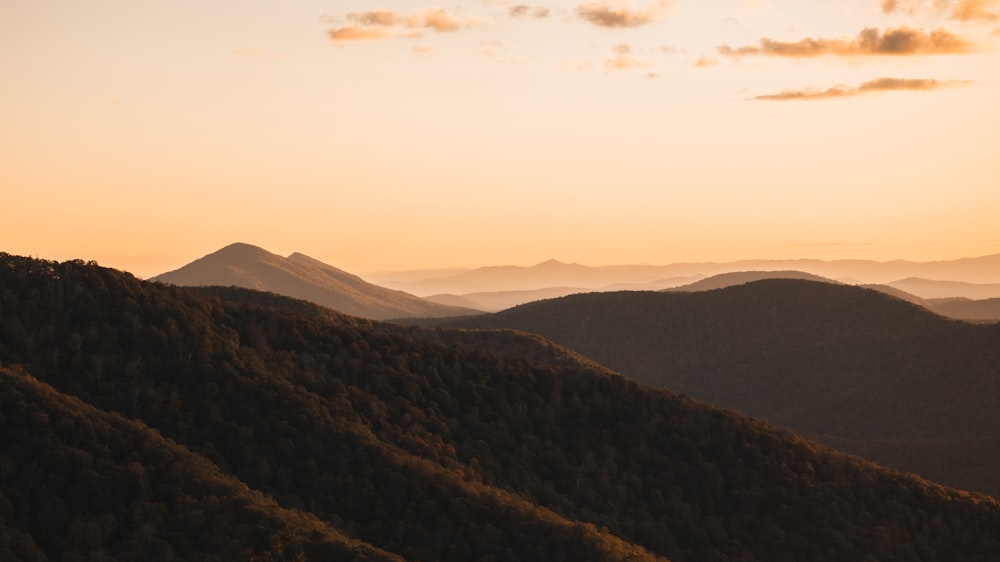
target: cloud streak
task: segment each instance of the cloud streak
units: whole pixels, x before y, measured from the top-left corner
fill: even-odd
[[[366,12],[348,13],[345,18],[348,24],[327,31],[330,41],[341,42],[378,40],[402,37],[418,37],[426,30],[441,33],[453,32],[478,25],[480,21],[473,17],[461,18],[442,8],[432,8],[408,15],[405,15],[383,8]]]
[[[922,0],[882,0],[881,7],[884,13],[906,13],[912,15],[919,13],[927,13],[940,16],[946,14],[952,19],[962,21],[1000,21],[1000,0],[935,0],[929,3]]]
[[[798,41],[786,42],[763,37],[757,45],[734,47],[725,45],[718,48],[719,54],[734,57],[754,55],[801,58],[831,55],[836,56],[867,56],[880,55],[905,56],[966,53],[972,50],[971,43],[941,28],[929,32],[904,26],[898,28],[881,31],[877,28],[865,28],[854,38],[806,38]]]
[[[931,79],[907,79],[883,77],[863,83],[856,87],[851,87],[840,85],[823,90],[809,88],[801,90],[786,90],[777,94],[762,95],[752,98],[753,100],[774,101],[800,101],[850,97],[877,92],[907,90],[912,91],[928,91],[948,87],[968,84],[971,82],[954,80],[942,81]]]
[[[548,8],[542,7],[532,7],[524,4],[520,4],[511,7],[509,10],[509,15],[515,18],[532,17],[536,19],[541,19],[548,18],[551,12]]]
[[[654,22],[669,10],[670,3],[664,0],[659,0],[651,7],[644,9],[634,9],[627,6],[612,6],[605,2],[590,2],[576,6],[576,14],[584,20],[597,26],[608,28],[629,28],[642,26]]]

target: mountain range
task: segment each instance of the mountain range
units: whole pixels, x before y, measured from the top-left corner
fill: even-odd
[[[779,260],[748,260],[729,262],[676,263],[665,265],[625,265],[593,267],[550,260],[530,267],[510,266],[493,266],[461,271],[422,271],[376,272],[366,275],[373,282],[419,295],[451,294],[460,295],[477,292],[534,290],[552,287],[573,287],[590,290],[607,290],[630,289],[655,290],[675,287],[715,275],[743,271],[799,271],[851,284],[885,284],[910,278],[992,285],[988,287],[963,287],[954,284],[949,295],[924,295],[921,288],[902,288],[925,298],[940,296],[978,298],[1000,297],[1000,254],[944,261],[919,262],[900,260],[882,262],[866,260],[837,260],[827,261],[811,259]],[[966,294],[963,289],[972,290],[972,294]]]
[[[760,421],[664,390],[649,388],[537,336],[508,330],[471,332],[377,323],[344,315],[309,303],[236,287],[190,288],[141,281],[129,275],[78,261],[60,263],[0,254],[0,482],[0,559],[83,560],[255,559],[260,560],[700,560],[994,560],[1000,558],[1000,504],[995,499],[939,485],[830,450]],[[729,290],[684,294],[630,293],[670,299],[726,294]],[[753,324],[778,324],[786,311],[779,307]],[[787,319],[790,343],[800,342],[797,316]],[[918,316],[904,338],[937,321]],[[834,343],[852,323],[827,328]],[[780,285],[770,288],[785,296],[797,292]],[[969,417],[990,417],[973,406]],[[994,366],[993,354],[979,359]]]
[[[516,329],[541,335],[645,384],[666,388],[760,418],[896,468],[964,488],[1000,495],[1000,449],[992,445],[1000,439],[1000,370],[1000,324],[978,325],[946,319],[921,307],[881,292],[853,286],[797,279],[768,279],[707,291],[590,293],[537,302],[493,314],[436,323],[469,329]],[[958,449],[964,443],[963,464],[957,465],[956,456],[940,456],[935,452]]]
[[[410,317],[437,317],[456,316],[475,313],[475,310],[439,304],[401,291],[388,289],[367,282],[356,276],[299,253],[295,253],[286,258],[249,244],[234,243],[178,269],[156,276],[152,281],[184,286],[233,286],[271,292],[305,300],[349,314],[372,319],[384,319]]]

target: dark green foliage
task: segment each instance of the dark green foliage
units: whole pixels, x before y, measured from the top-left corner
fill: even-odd
[[[1000,558],[1000,506],[992,499],[944,488],[823,449],[767,425],[666,392],[648,389],[535,337],[515,333],[476,334],[418,329],[371,323],[244,291],[213,290],[211,294],[144,283],[117,272],[73,262],[60,264],[3,256],[0,265],[4,325],[0,326],[0,362],[17,364],[54,387],[53,399],[69,393],[94,406],[145,424],[295,513],[307,512],[360,540],[414,560],[651,560],[661,556],[676,560],[989,560]],[[34,523],[22,523],[24,506],[0,514],[7,538],[23,550],[41,549],[54,558],[59,551]],[[162,503],[135,481],[120,478],[144,502]],[[142,458],[145,471],[160,480],[161,458]],[[62,461],[37,468],[38,478],[52,478]],[[128,475],[129,464],[113,456],[109,470]],[[128,495],[108,503],[108,510],[136,499]],[[44,406],[26,407],[28,419]],[[94,457],[102,450],[77,447]]]

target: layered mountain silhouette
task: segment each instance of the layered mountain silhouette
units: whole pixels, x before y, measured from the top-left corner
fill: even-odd
[[[197,289],[142,282],[132,276],[76,261],[62,263],[0,255],[0,363],[0,478],[0,554],[5,559],[149,559],[229,557],[268,559],[549,560],[993,560],[1000,557],[1000,502],[903,474],[821,447],[759,421],[662,390],[650,389],[533,335],[507,331],[466,332],[399,326],[352,318],[308,303],[238,288]],[[701,293],[676,295],[649,293],[660,298],[692,298]]]
[[[995,447],[975,447],[973,442],[994,442],[1000,435],[1000,410],[995,401],[1000,392],[1000,325],[977,325],[946,319],[921,307],[880,292],[852,286],[793,279],[769,279],[710,291],[675,293],[631,292],[582,294],[528,304],[499,313],[450,322],[445,325],[467,328],[514,329],[535,333],[589,357],[643,383],[667,388],[767,420],[900,469],[958,486],[1000,495],[1000,451]],[[940,457],[931,453],[960,445],[969,444],[962,466],[956,466],[956,457]]]
[[[372,319],[383,319],[413,317],[442,317],[472,314],[475,310],[439,304],[403,292],[374,285],[356,276],[299,253],[284,258],[258,247],[242,243],[235,243],[197,260],[179,269],[154,277],[152,281],[184,286],[234,286],[270,292],[305,300],[349,314]]]
[[[900,260],[884,262],[865,260],[835,260],[829,261],[810,259],[780,260],[748,260],[721,263],[715,262],[676,263],[665,265],[624,265],[593,267],[550,260],[530,267],[510,266],[485,267],[457,272],[394,272],[374,274],[372,278],[380,284],[420,295],[447,294],[463,295],[478,292],[521,291],[560,287],[576,287],[593,291],[625,289],[658,290],[675,287],[718,274],[751,271],[798,271],[853,284],[884,284],[914,278],[945,280],[967,284],[951,286],[951,290],[995,291],[1000,275],[1000,254],[944,261],[920,262]],[[980,298],[999,297],[995,292],[987,294],[960,292],[934,296]],[[922,292],[899,286],[905,290],[924,297]],[[969,285],[988,285],[992,287],[969,287]]]
[[[1000,298],[1000,283],[971,283],[925,279],[911,277],[890,282],[886,285],[899,289],[926,299],[961,298],[977,300],[981,299]]]

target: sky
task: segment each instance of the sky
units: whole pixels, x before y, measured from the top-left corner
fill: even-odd
[[[351,272],[536,263],[550,258],[592,265],[801,257],[934,260],[1000,254],[1000,0],[696,1],[512,0],[333,0],[323,1],[56,0],[43,2],[4,0],[0,2],[0,209],[0,251],[53,259],[89,259],[145,277],[171,270],[238,240],[281,254],[304,253]]]

